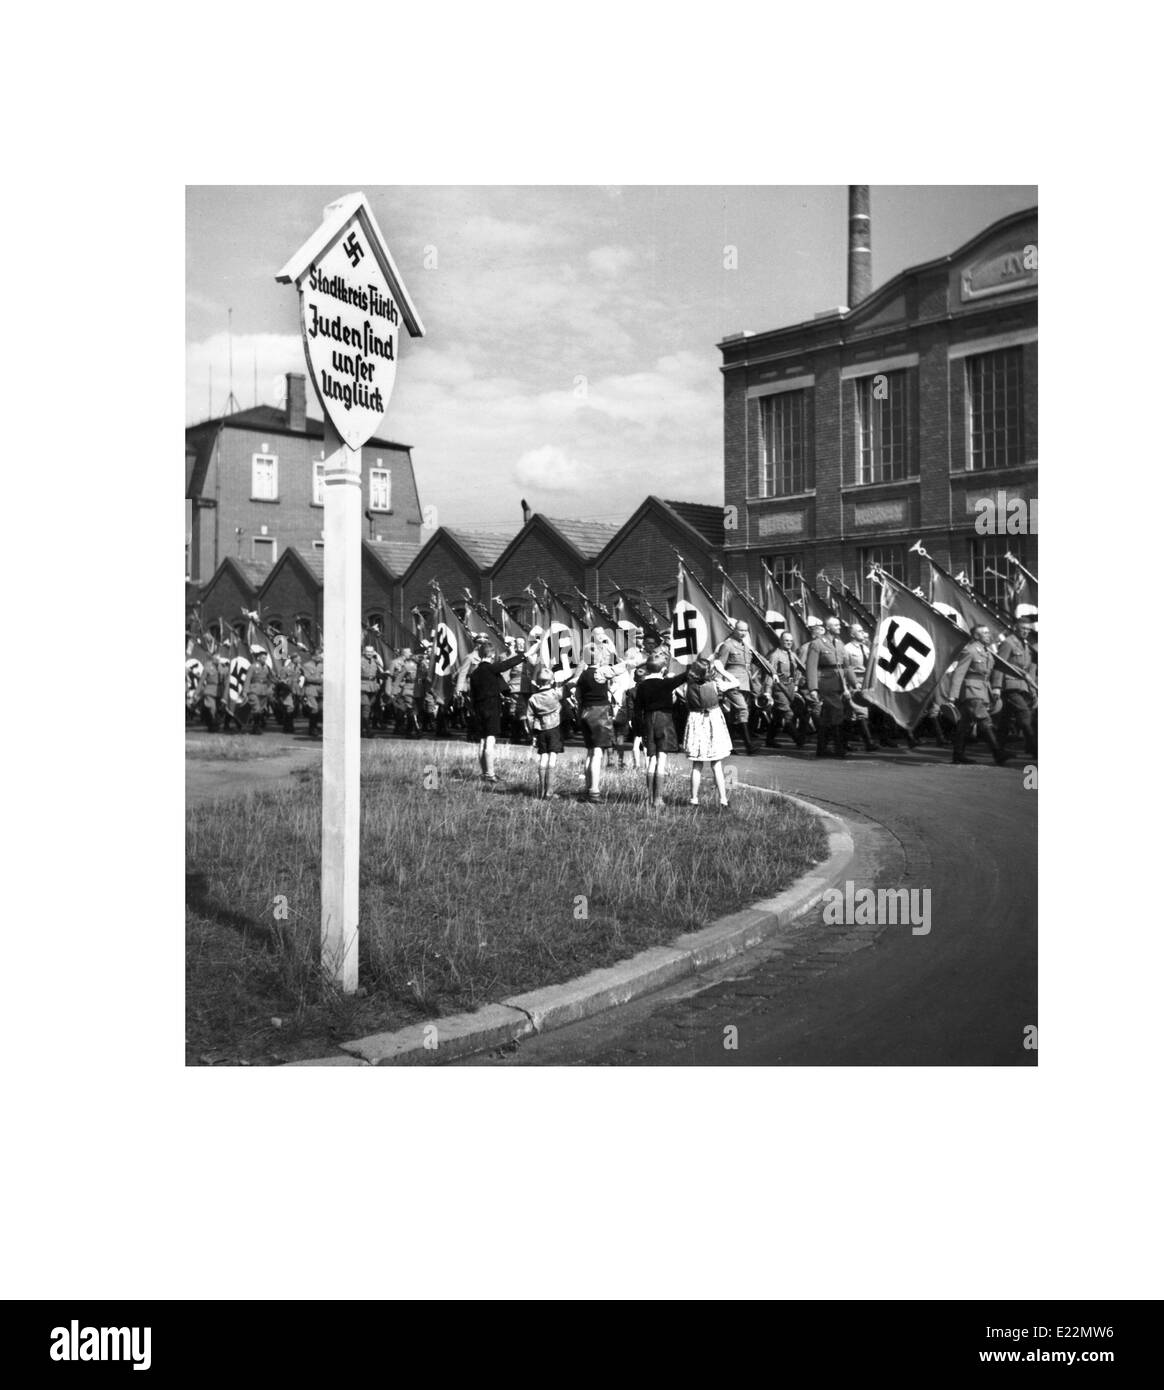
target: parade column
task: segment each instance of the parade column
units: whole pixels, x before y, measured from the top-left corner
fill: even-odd
[[[324,407],[324,701],[321,863],[321,963],[325,976],[349,994],[358,987],[360,781],[361,535],[362,446],[381,424],[394,383],[401,322],[415,338],[424,332],[364,194],[355,192],[326,207],[322,224],[276,277],[280,283],[295,283],[299,291],[302,340],[312,381]]]

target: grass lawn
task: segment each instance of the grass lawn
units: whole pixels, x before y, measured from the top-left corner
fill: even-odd
[[[287,753],[286,746],[259,736],[246,734],[208,734],[186,740],[186,757],[192,759],[222,761],[245,761],[272,757]]]
[[[672,757],[665,810],[648,810],[642,773],[606,771],[601,807],[577,801],[583,778],[578,750],[559,758],[556,802],[535,799],[536,768],[526,748],[498,749],[498,789],[488,792],[479,781],[474,747],[379,741],[363,748],[360,921],[360,993],[348,999],[330,992],[319,976],[319,771],[301,772],[296,785],[191,808],[187,815],[187,1061],[269,1063],[334,1052],[336,1042],[460,1011],[616,962],[785,888],[828,854],[819,819],[784,799],[734,788],[728,810],[720,812],[707,780],[700,808],[688,808],[687,761]]]

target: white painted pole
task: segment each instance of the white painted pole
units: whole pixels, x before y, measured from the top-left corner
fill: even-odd
[[[355,991],[358,984],[360,782],[361,516],[362,449],[350,449],[340,437],[329,416],[324,417],[324,700],[322,789],[321,912],[321,955],[323,971],[347,994]]]

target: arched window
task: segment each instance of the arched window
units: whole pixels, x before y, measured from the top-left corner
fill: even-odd
[[[277,616],[265,616],[264,621],[265,625],[274,633],[283,633],[283,618]]]
[[[314,626],[312,617],[302,614],[296,616],[294,621],[296,637],[301,642],[309,646],[314,646],[315,640]]]

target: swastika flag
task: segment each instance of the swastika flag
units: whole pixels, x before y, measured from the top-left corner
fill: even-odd
[[[671,615],[671,643],[673,660],[686,668],[700,655],[708,655],[731,635],[731,630],[709,594],[686,571],[681,563],[678,570],[677,593]]]
[[[924,715],[945,672],[970,639],[970,634],[961,630],[930,605],[886,576],[881,585],[880,616],[865,675],[864,695],[867,702],[882,709],[911,732]]]
[[[473,651],[472,637],[442,595],[438,595],[434,611],[434,627],[429,672],[432,693],[438,704],[449,705],[464,684],[466,669]]]

